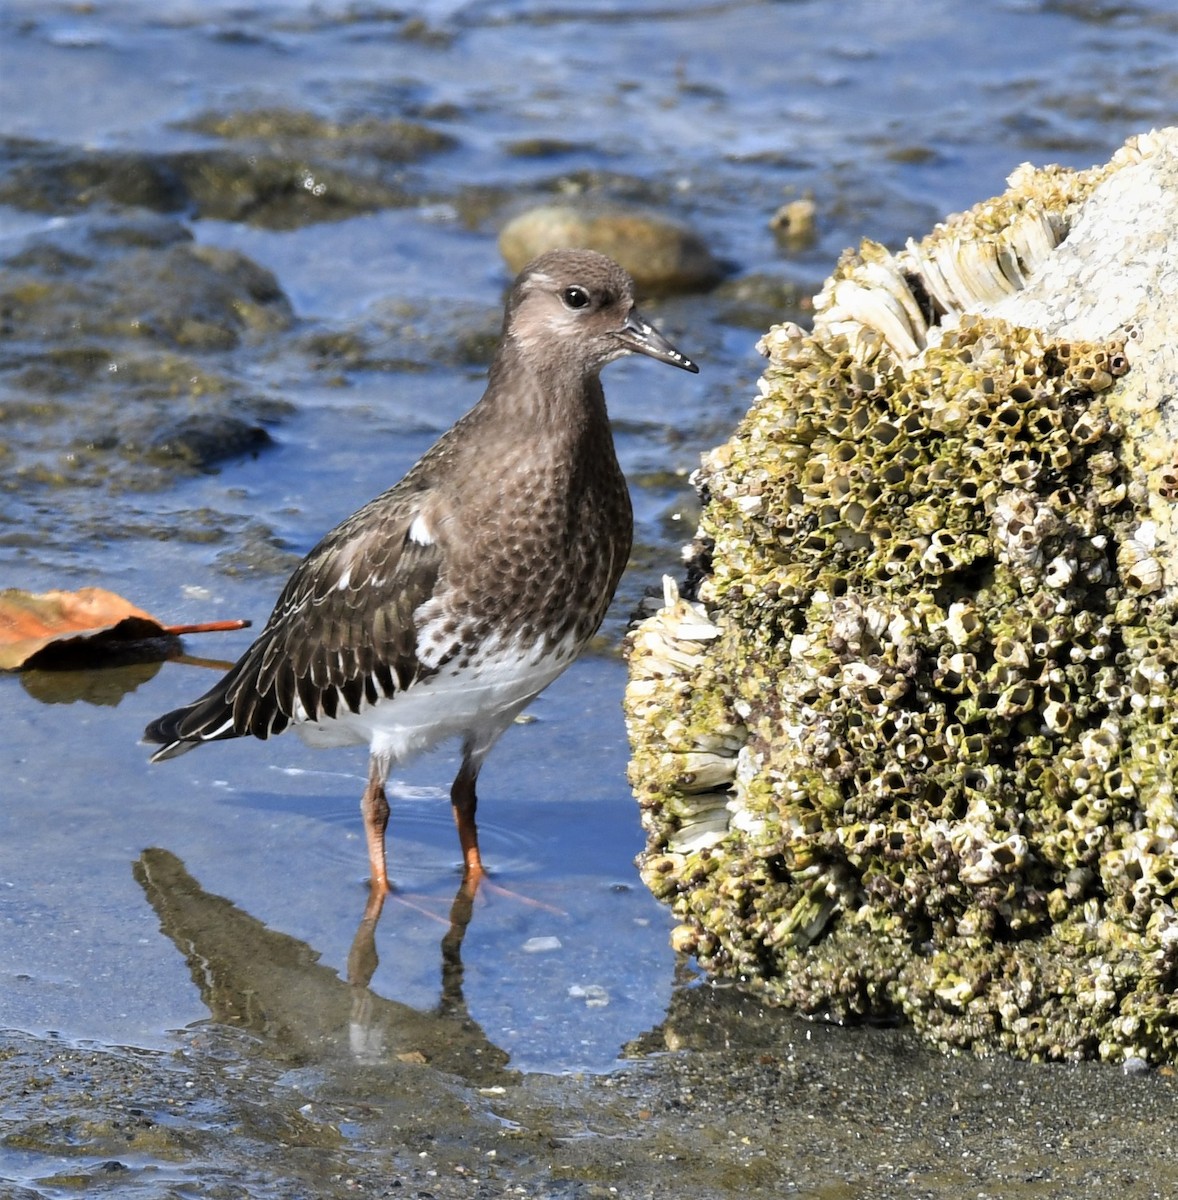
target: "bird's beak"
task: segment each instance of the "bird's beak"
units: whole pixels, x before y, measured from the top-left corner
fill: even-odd
[[[631,310],[623,326],[615,335],[628,351],[639,353],[678,367],[693,373],[698,373],[699,367],[680,352],[635,310]]]

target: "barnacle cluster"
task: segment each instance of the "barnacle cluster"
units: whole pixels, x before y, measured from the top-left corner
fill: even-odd
[[[845,258],[819,299],[814,332],[777,326],[761,342],[768,361],[757,400],[731,440],[706,456],[698,479],[706,504],[690,560],[691,600],[669,583],[663,605],[631,633],[627,719],[633,750],[631,776],[648,836],[642,877],[681,919],[673,940],[710,971],[742,978],[801,1011],[905,1016],[941,1046],[1001,1047],[1023,1057],[1178,1059],[1178,645],[1151,489],[1135,472],[1119,388],[1148,364],[1119,335],[1088,341],[982,314],[988,289],[1022,286],[1067,233],[1072,216],[1114,168],[1150,157],[1136,142],[1108,167],[1086,173],[1021,171],[1010,192],[892,257],[873,245]]]

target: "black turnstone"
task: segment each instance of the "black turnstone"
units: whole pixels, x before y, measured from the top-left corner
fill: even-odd
[[[399,482],[331,531],[293,572],[259,638],[213,688],[194,702],[157,719],[146,728],[145,740],[161,745],[152,762],[173,757],[208,741],[251,735],[265,739],[293,725],[310,745],[369,744],[368,782],[361,803],[375,895],[388,891],[384,838],[389,811],[384,788],[390,767],[450,737],[462,738],[462,761],[450,792],[470,891],[485,875],[476,836],[476,778],[490,748],[526,705],[569,666],[600,625],[627,561],[633,535],[627,484],[617,462],[599,373],[612,360],[635,351],[694,373],[699,370],[635,311],[632,280],[614,261],[591,251],[561,250],[543,254],[519,273],[507,300],[503,330],[484,395]]]

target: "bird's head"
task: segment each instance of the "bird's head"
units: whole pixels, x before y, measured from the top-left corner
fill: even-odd
[[[614,260],[590,250],[554,250],[537,257],[518,275],[508,299],[504,329],[505,341],[513,342],[521,352],[537,361],[559,363],[584,375],[596,374],[604,365],[628,353],[639,353],[697,374],[698,367],[682,354],[635,309],[632,278]]]

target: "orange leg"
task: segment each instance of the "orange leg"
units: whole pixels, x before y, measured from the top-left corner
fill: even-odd
[[[481,885],[492,891],[563,916],[563,911],[493,883],[489,878],[480,855],[476,818],[477,801],[476,782],[482,755],[476,755],[468,744],[464,749],[463,762],[451,788],[451,799],[463,857],[464,869],[460,892],[473,900]]]
[[[452,786],[451,797],[454,816],[463,856],[463,887],[472,897],[486,876],[479,849],[476,816],[477,801],[476,786],[478,768],[467,754],[464,759]]]
[[[374,756],[370,760],[369,778],[361,803],[371,873],[370,884],[374,901],[377,896],[382,898],[390,889],[387,872],[385,845],[385,835],[390,811],[385,792],[384,783],[388,767]]]

